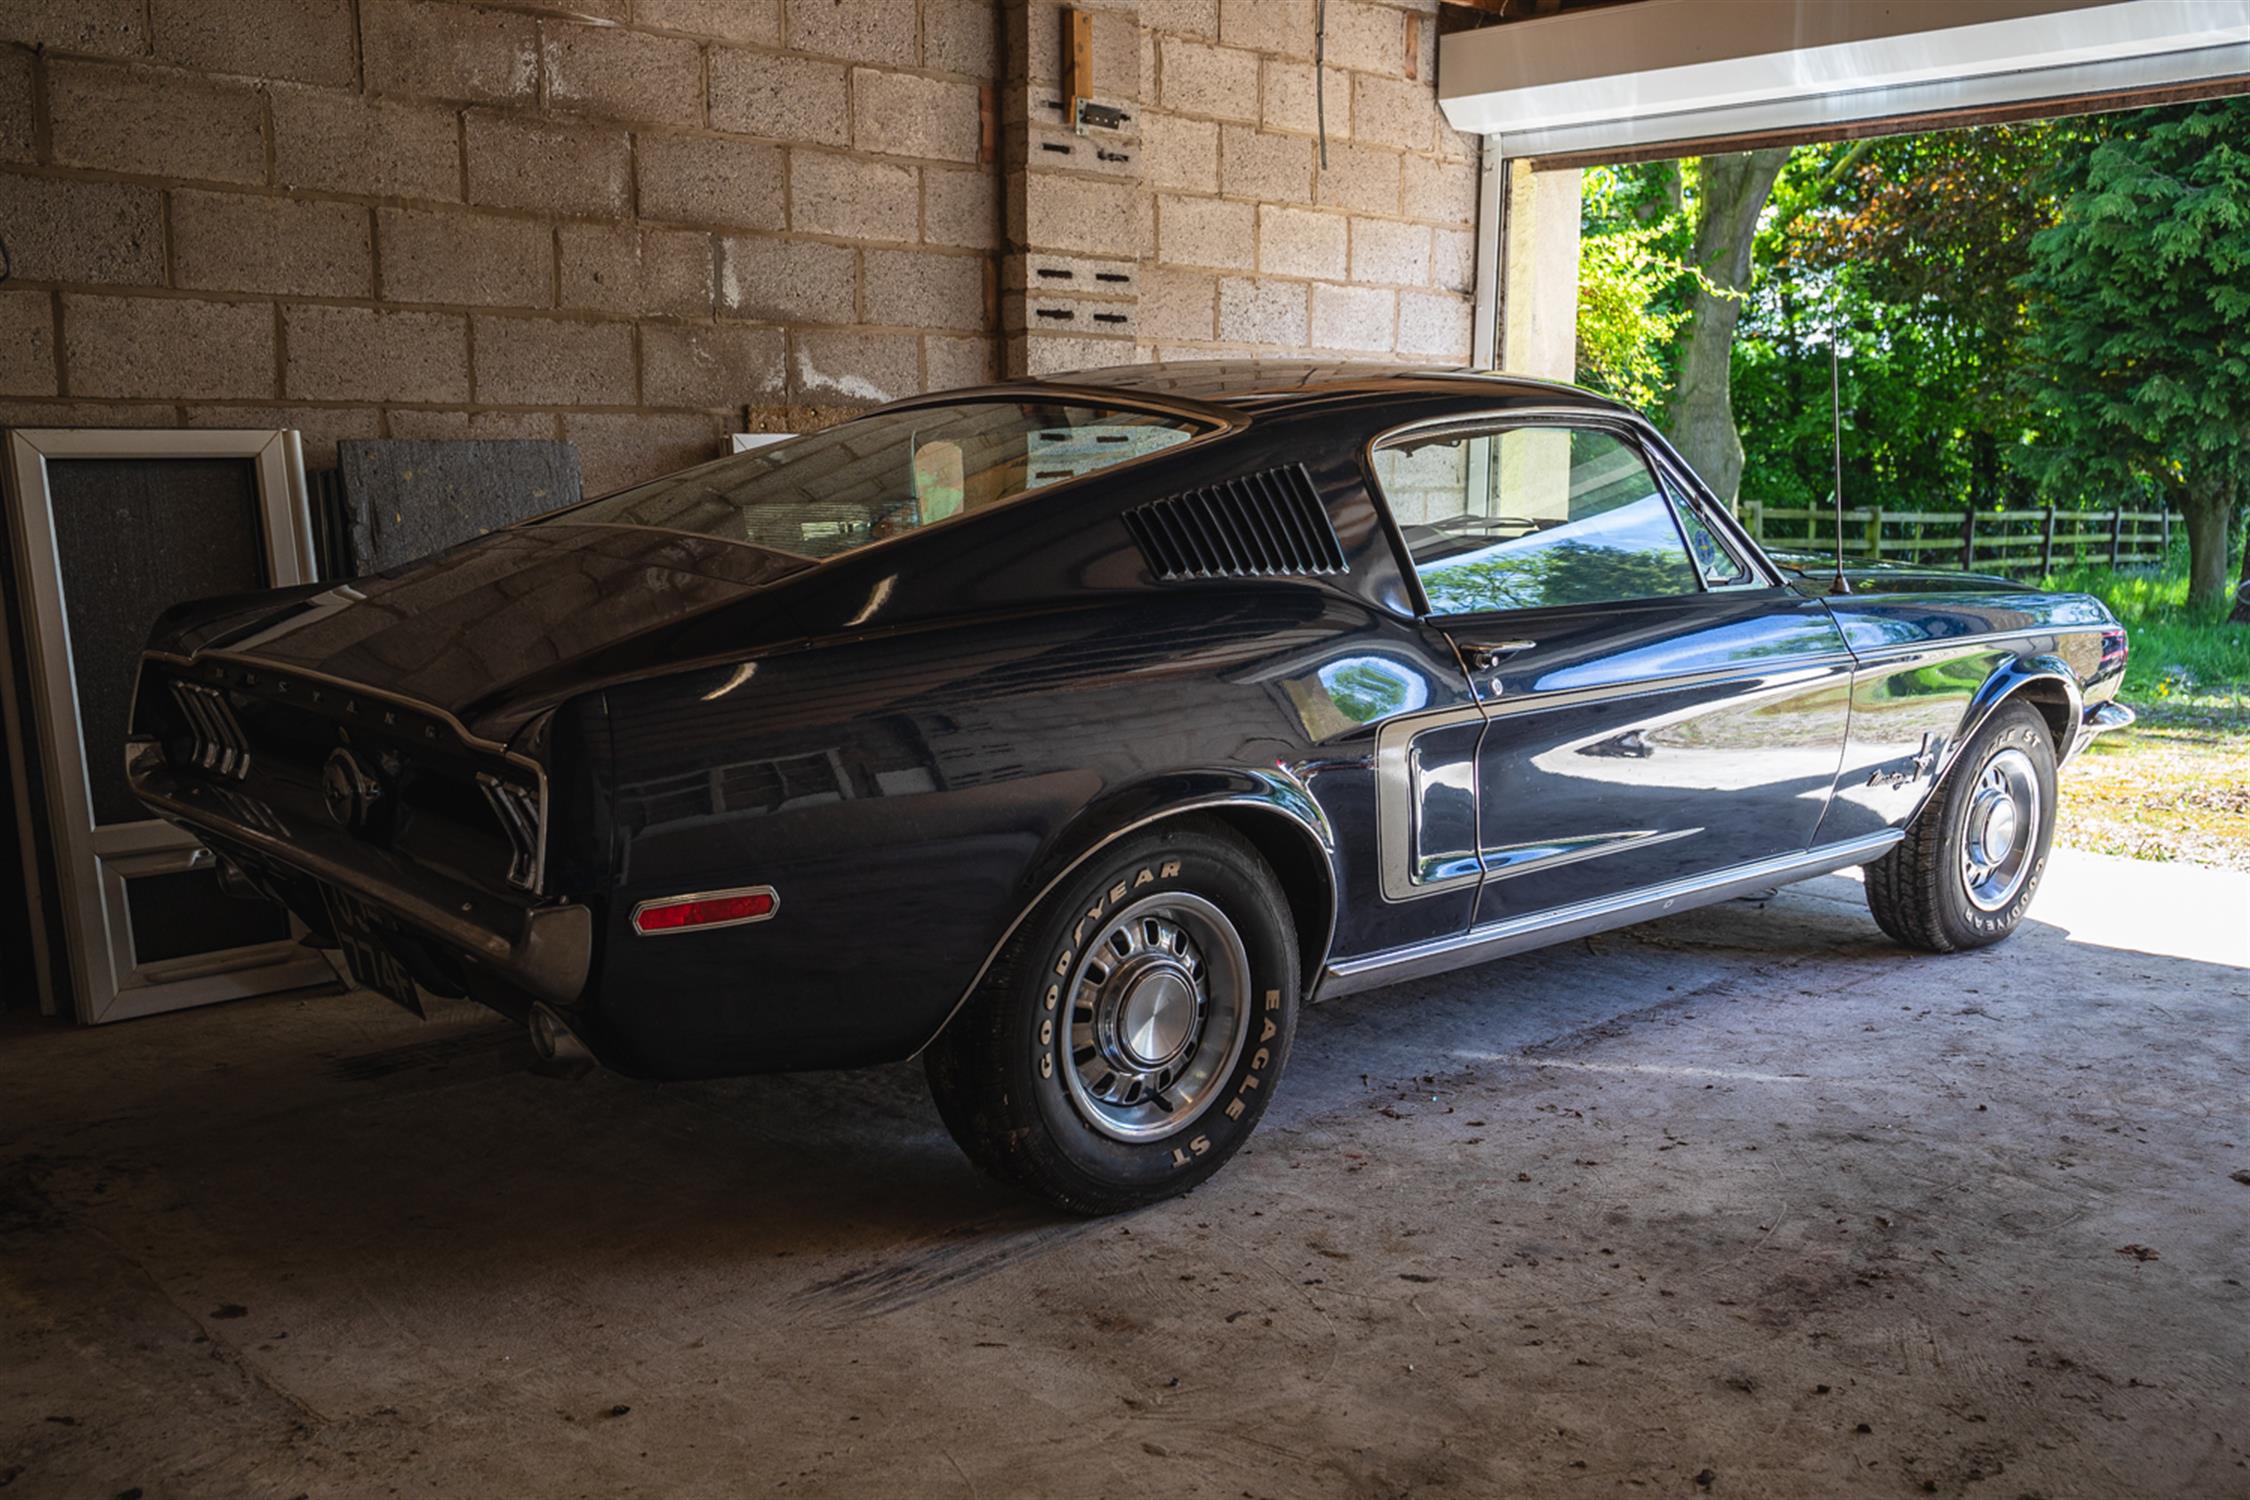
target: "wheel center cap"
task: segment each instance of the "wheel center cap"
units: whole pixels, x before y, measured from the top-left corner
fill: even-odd
[[[1980,842],[1988,859],[1995,862],[2006,859],[2013,848],[2017,836],[2018,816],[2013,800],[2003,797],[1995,801],[1986,814]]]
[[[1174,1061],[1185,1048],[1193,1032],[1196,1015],[1196,992],[1192,978],[1178,966],[1166,963],[1154,965],[1131,980],[1118,1006],[1117,1042],[1128,1059],[1138,1067],[1154,1070]]]

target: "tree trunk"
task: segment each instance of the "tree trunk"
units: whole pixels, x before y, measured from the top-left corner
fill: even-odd
[[[1672,442],[1716,494],[1731,506],[1738,492],[1745,457],[1731,406],[1731,348],[1741,308],[1738,294],[1749,285],[1756,227],[1777,175],[1790,156],[1789,148],[1703,157],[1692,261],[1712,283],[1694,285],[1668,425]]]
[[[2217,487],[2181,489],[2177,494],[2187,534],[2189,553],[2189,607],[2217,608],[2225,598],[2230,586],[2232,494]]]
[[[2235,589],[2233,607],[2228,618],[2232,623],[2250,624],[2250,529],[2246,529],[2244,549],[2238,583]]]

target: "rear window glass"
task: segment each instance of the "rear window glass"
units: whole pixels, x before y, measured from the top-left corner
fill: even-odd
[[[556,513],[546,523],[591,523],[655,527],[746,543],[818,560],[960,516],[1018,495],[1176,446],[1210,429],[1175,415],[1068,402],[983,400],[878,412],[822,431],[715,461]]]

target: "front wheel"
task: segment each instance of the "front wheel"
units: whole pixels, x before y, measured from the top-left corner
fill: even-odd
[[[1295,933],[1286,898],[1272,873],[1251,846],[1218,825],[1185,823],[1127,838],[1094,858],[1043,901],[1009,941],[979,990],[926,1053],[926,1069],[941,1116],[958,1143],[984,1169],[1075,1213],[1113,1213],[1185,1192],[1212,1174],[1243,1142],[1261,1115],[1283,1068],[1293,1032],[1300,978]]]
[[[2008,937],[2027,911],[2045,871],[2056,821],[2056,761],[2048,727],[2038,710],[2020,701],[2000,705],[1971,739],[1902,842],[1866,868],[1866,892],[1871,911],[1884,931],[1900,943],[1936,953],[1984,947]]]

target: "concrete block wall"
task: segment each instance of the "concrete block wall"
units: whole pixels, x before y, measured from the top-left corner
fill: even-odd
[[[317,467],[342,436],[538,436],[575,441],[596,491],[716,454],[732,429],[801,430],[876,401],[1029,369],[1248,351],[1467,359],[1474,146],[1445,127],[1434,103],[1435,0],[1329,0],[1329,168],[1313,163],[1312,0],[1094,0],[1097,95],[1131,114],[1124,130],[1077,137],[1060,120],[1061,8],[1045,0],[289,0],[18,0],[0,5],[0,229],[13,273],[0,287],[0,424],[297,426]]]
[[[0,424],[300,426],[316,466],[343,436],[538,436],[575,441],[595,490],[716,455],[732,429],[798,430],[877,400],[991,378],[997,368],[998,152],[989,126],[1000,29],[993,5],[952,0],[615,0],[477,5],[421,0],[13,0],[0,6],[0,226],[14,274],[0,289]]]
[[[1316,135],[1313,0],[1143,0],[1144,43],[1141,76],[1143,162],[1151,199],[1139,329],[1146,355],[1164,358],[1283,352],[1460,364],[1470,359],[1478,142],[1450,129],[1435,105],[1436,0],[1327,0],[1324,85],[1329,157],[1321,167]]]

